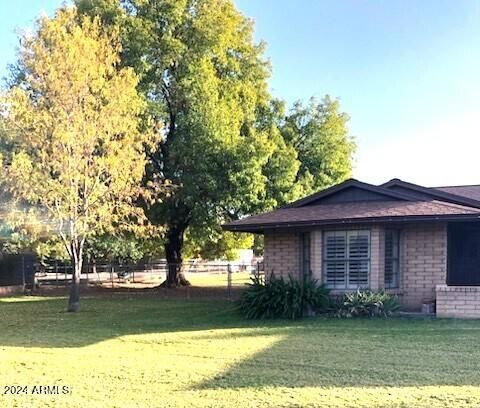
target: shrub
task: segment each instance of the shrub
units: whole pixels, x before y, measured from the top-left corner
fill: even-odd
[[[345,294],[342,299],[336,306],[336,316],[347,318],[356,317],[386,317],[391,316],[394,312],[398,310],[400,306],[395,297],[383,291],[376,292],[368,290],[358,290],[355,292]]]
[[[308,278],[301,281],[293,279],[290,275],[286,281],[282,278],[277,278],[272,274],[267,281],[257,278],[253,278],[249,287],[242,295],[239,302],[240,309],[245,316],[250,319],[258,319],[281,318],[296,319],[303,316],[310,311],[319,312],[325,312],[329,306],[329,290],[322,285],[319,285],[315,279]]]

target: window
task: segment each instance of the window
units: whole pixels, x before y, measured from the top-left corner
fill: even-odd
[[[384,272],[385,280],[385,288],[399,288],[399,230],[391,230],[387,229],[385,232],[385,268]]]
[[[301,268],[303,275],[303,277],[307,277],[311,276],[311,242],[310,233],[304,233],[301,235],[302,255],[302,263]]]
[[[463,222],[459,223],[452,223],[448,225],[447,246],[447,284],[454,286],[480,286],[480,275],[479,271],[480,261],[480,224],[476,222],[470,222],[468,223]],[[443,258],[439,255],[439,261]]]
[[[360,230],[356,231],[331,231],[325,232],[324,237],[323,261],[324,267],[324,282],[329,288],[338,289],[354,289],[362,287],[368,287],[369,281],[370,259],[370,232],[365,230]]]

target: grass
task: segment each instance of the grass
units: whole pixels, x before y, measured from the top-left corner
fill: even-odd
[[[228,284],[228,274],[225,272],[221,273],[217,272],[205,272],[197,273],[187,272],[185,276],[192,286],[199,287],[208,287],[227,288]],[[140,276],[137,274],[134,279],[127,281],[120,279],[114,279],[114,287],[133,288],[152,288],[162,283],[165,279],[164,274],[157,274],[150,276],[147,274]],[[253,276],[250,272],[233,272],[231,275],[231,285],[235,288],[243,288],[246,284],[251,283],[251,279]],[[104,281],[103,286],[108,287],[112,284],[108,281]]]
[[[193,286],[208,287],[227,287],[228,283],[228,273],[187,273],[187,278]],[[232,286],[240,287],[252,282],[251,279],[252,275],[248,272],[235,272],[231,274],[231,282]]]
[[[260,406],[411,407],[480,406],[480,321],[391,319],[387,320],[338,320],[318,318],[292,322],[282,321],[262,322],[244,321],[227,301],[120,296],[115,298],[87,298],[83,300],[81,313],[75,315],[64,313],[65,298],[23,297],[0,300],[0,384],[2,393],[5,385],[66,385],[72,389],[68,395],[0,395],[0,407],[252,407]]]

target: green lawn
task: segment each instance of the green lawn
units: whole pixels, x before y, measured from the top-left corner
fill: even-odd
[[[228,284],[228,274],[225,272],[221,273],[217,272],[209,272],[193,273],[187,271],[185,275],[190,282],[192,286],[199,287],[210,287],[227,288]],[[163,274],[150,276],[148,274],[139,277],[137,273],[135,278],[128,281],[120,279],[115,279],[114,283],[116,287],[154,287],[159,285],[165,280],[165,276]],[[231,274],[231,284],[233,288],[244,288],[246,284],[251,283],[253,275],[250,272],[235,272]],[[111,283],[108,281],[104,281],[104,286],[108,287]]]
[[[142,407],[199,406],[212,407],[307,406],[370,407],[379,406],[426,407],[480,406],[480,321],[418,320],[399,319],[385,320],[333,320],[321,318],[292,322],[253,322],[243,320],[227,301],[189,300],[134,297],[83,299],[82,313],[75,315],[64,313],[65,298],[24,297],[0,300],[0,385],[3,394],[5,385],[63,385],[71,387],[71,394],[55,396],[35,395],[0,395],[0,407]]]
[[[228,285],[228,273],[187,273],[186,276],[192,285],[202,287],[222,287],[226,288]],[[251,279],[253,275],[248,272],[236,272],[231,274],[231,281],[232,287],[244,287],[246,284],[251,283]]]

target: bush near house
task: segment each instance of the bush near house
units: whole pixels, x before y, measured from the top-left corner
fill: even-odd
[[[394,314],[401,307],[395,297],[383,291],[360,290],[360,289],[352,293],[347,293],[342,296],[341,300],[337,302],[334,308],[336,316],[344,318],[361,317],[388,317]]]
[[[323,313],[327,311],[330,305],[329,290],[315,280],[310,278],[299,281],[290,277],[286,281],[282,277],[278,278],[272,274],[269,279],[265,281],[259,278],[253,278],[249,287],[242,295],[239,304],[240,309],[245,316],[250,319],[261,319],[278,318],[297,319],[312,312],[319,313]]]
[[[249,288],[243,293],[239,302],[240,311],[249,319],[268,319],[275,318],[298,319],[306,315],[327,313],[335,317],[347,318],[360,317],[390,317],[398,310],[400,306],[395,297],[383,291],[358,290],[352,293],[348,293],[336,298],[329,297],[329,289],[312,278],[307,278],[302,281],[297,280],[289,276],[288,281],[273,275],[266,281],[259,278],[253,278]]]

